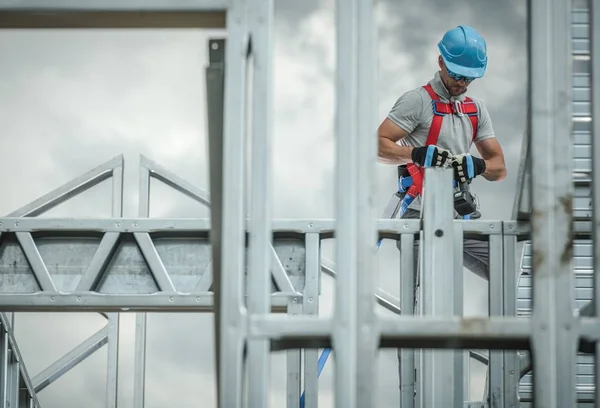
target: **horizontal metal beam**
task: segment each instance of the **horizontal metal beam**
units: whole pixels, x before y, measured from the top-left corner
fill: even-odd
[[[56,13],[22,12],[0,11],[0,29],[133,29],[156,28],[184,28],[193,29],[197,28],[210,29],[224,28],[226,20],[225,13],[219,12],[95,12],[64,12]]]
[[[36,292],[34,293],[12,294],[0,294],[0,311],[13,312],[166,312],[213,312],[213,293],[207,292],[190,294],[180,293],[123,294],[106,294],[91,292],[75,292],[67,294],[55,293]],[[296,293],[276,293],[271,295],[272,311],[276,313],[286,313],[290,299],[297,298],[298,302],[302,302],[302,294]]]
[[[211,228],[210,219],[168,218],[155,219],[141,218],[84,218],[80,219],[62,218],[28,218],[4,217],[0,220],[0,232],[9,232],[72,231],[101,233],[108,232],[155,232],[166,233],[182,231],[195,232],[209,232]],[[322,239],[334,238],[335,219],[306,220],[298,219],[275,219],[272,223],[274,233],[288,235],[312,233],[319,233]],[[381,238],[398,240],[401,234],[418,234],[421,229],[421,221],[417,219],[378,219],[376,224]],[[490,235],[503,234],[503,223],[498,221],[472,220],[456,220],[453,222],[462,224],[465,236],[485,238]],[[520,225],[514,232],[505,228],[504,234],[515,235],[525,233]],[[507,225],[518,225],[510,223]]]
[[[0,5],[0,28],[24,29],[37,28],[176,28],[224,28],[226,24],[225,16],[228,6],[228,0],[148,0],[143,2],[135,0],[109,0],[105,1],[97,0],[82,1],[72,0],[25,0],[15,1],[1,0]]]
[[[84,1],[78,0],[0,0],[0,11],[8,10],[23,11],[129,11],[133,10],[146,11],[222,11],[226,10],[229,2],[228,0],[118,0],[88,0]]]
[[[526,349],[530,346],[531,328],[531,319],[510,317],[470,318],[415,317],[407,316],[396,316],[394,317],[378,317],[378,323],[381,335],[379,346],[383,348],[459,348]],[[250,338],[269,338],[275,340],[280,347],[331,347],[331,337],[333,324],[331,318],[318,318],[301,316],[293,318],[278,316],[268,316],[267,318],[251,317]]]

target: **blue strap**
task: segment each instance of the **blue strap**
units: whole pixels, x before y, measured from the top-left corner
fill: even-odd
[[[401,218],[402,217],[408,208],[409,205],[414,201],[414,197],[407,195],[403,198],[401,205],[400,214]]]
[[[410,177],[400,177],[398,180],[398,192],[402,193],[405,192],[412,186],[413,182],[412,177],[408,176]]]

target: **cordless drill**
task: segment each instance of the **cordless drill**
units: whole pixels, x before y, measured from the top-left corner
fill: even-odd
[[[454,194],[454,207],[457,213],[462,216],[469,215],[475,213],[477,208],[473,195],[469,191],[468,186],[469,182],[465,183],[458,183],[459,190]]]

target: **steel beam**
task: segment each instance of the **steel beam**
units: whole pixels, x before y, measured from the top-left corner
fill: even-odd
[[[242,296],[243,290],[245,259],[245,243],[244,216],[246,212],[245,198],[246,136],[246,113],[248,56],[250,51],[246,2],[242,0],[230,0],[227,16],[228,37],[225,58],[225,88],[222,157],[210,157],[211,167],[219,166],[222,173],[222,189],[220,245],[220,267],[213,270],[214,290],[218,300],[215,304],[215,347],[218,361],[217,367],[218,408],[238,407],[242,405],[243,354],[246,343],[245,322],[244,317],[245,309]]]
[[[460,284],[462,285],[462,268],[456,268],[454,261],[454,242],[457,238],[454,233],[454,216],[452,202],[452,175],[449,169],[426,169],[423,203],[423,262],[419,272],[419,299],[417,303],[420,316],[444,316],[451,317],[456,315],[454,300],[455,272],[461,274]],[[451,400],[456,407],[455,392],[458,386],[455,376],[455,352],[446,350],[426,350],[423,345],[418,352],[422,363],[417,365],[418,384],[417,406],[430,407],[443,405]]]
[[[592,198],[592,223],[594,284],[593,301],[594,305],[593,312],[596,317],[600,317],[600,202],[600,106],[600,6],[597,1],[587,1],[590,11],[590,29],[589,33],[591,54],[590,69],[590,91],[592,126],[591,132],[592,178],[591,194]],[[594,370],[595,399],[597,403],[600,399],[600,342],[596,342],[595,347]]]
[[[3,0],[0,3],[0,28],[22,29],[59,28],[150,28],[225,28],[225,16],[229,2],[225,0],[153,0],[142,2],[135,0],[126,0],[122,1],[112,0],[107,1],[95,0],[85,2],[73,0],[19,0],[15,1]]]
[[[272,258],[271,254],[272,226],[271,152],[273,127],[272,107],[273,89],[272,67],[274,58],[274,0],[250,0],[248,18],[251,44],[252,84],[251,145],[250,204],[249,208],[250,216],[248,261],[248,315],[267,316],[270,312],[271,274]],[[270,373],[271,369],[270,342],[266,339],[254,339],[247,342],[248,378],[248,406],[268,407],[270,398]]]
[[[533,275],[532,339],[534,399],[535,407],[556,408],[576,406],[575,382],[575,359],[577,347],[577,334],[574,314],[572,260],[573,255],[572,218],[573,189],[572,168],[571,154],[573,141],[572,124],[572,85],[571,50],[571,12],[572,2],[560,0],[531,0],[529,36],[530,86],[529,93],[531,130],[529,135],[531,146],[535,146],[535,152],[531,151],[531,178]]]

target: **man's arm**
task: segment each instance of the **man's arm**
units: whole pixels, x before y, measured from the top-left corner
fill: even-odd
[[[383,163],[394,164],[404,164],[412,162],[411,153],[414,148],[406,146],[400,146],[396,144],[397,142],[405,137],[417,127],[420,123],[423,109],[423,97],[420,92],[416,90],[412,90],[405,93],[398,98],[385,120],[381,124],[378,129],[379,151],[379,161]]]
[[[411,154],[413,147],[405,146],[400,146],[395,144],[400,140],[409,134],[388,118],[386,118],[381,124],[378,129],[378,138],[379,142],[378,153],[379,160],[381,163],[392,164],[404,164],[412,162]]]
[[[490,181],[499,181],[504,179],[507,174],[503,151],[498,141],[494,136],[476,143],[476,147],[482,158],[486,164],[486,171],[481,175],[486,179]]]

